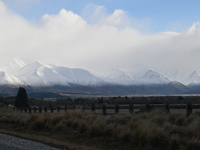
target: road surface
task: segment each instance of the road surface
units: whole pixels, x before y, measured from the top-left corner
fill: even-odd
[[[37,142],[29,140],[23,139],[9,135],[3,134],[0,133],[0,150],[62,150],[60,149],[51,147],[47,145]]]

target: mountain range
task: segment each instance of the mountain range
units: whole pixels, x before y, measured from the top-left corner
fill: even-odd
[[[184,77],[180,77],[180,73],[177,71],[164,73],[155,69],[150,68],[142,65],[137,65],[130,69],[111,68],[109,72],[104,76],[96,74],[84,69],[78,68],[71,68],[60,66],[45,64],[41,62],[37,61],[27,64],[21,60],[17,58],[13,58],[13,60],[6,66],[0,70],[0,89],[1,95],[5,95],[5,93],[16,92],[18,87],[21,86],[27,87],[28,93],[48,92],[52,92],[61,94],[78,93],[86,94],[107,95],[123,95],[146,94],[199,94],[200,88],[200,77],[195,70],[186,76]]]

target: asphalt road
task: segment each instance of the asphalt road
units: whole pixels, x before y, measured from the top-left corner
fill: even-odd
[[[16,137],[4,134],[1,134],[0,132],[0,150],[62,150],[60,149],[51,147],[47,145],[37,142],[29,140],[23,139]]]

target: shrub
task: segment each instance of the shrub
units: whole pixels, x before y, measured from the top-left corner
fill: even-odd
[[[103,117],[99,117],[90,125],[89,130],[89,135],[93,137],[98,136],[99,136],[103,135],[104,131],[104,129],[106,125],[105,121],[101,118]]]
[[[186,142],[186,148],[184,149],[189,150],[200,150],[200,141],[198,139],[194,138],[192,139],[188,139]]]
[[[54,126],[55,126],[60,122],[62,121],[63,117],[62,115],[57,114],[53,114],[52,118],[50,119],[50,123]]]
[[[181,115],[177,117],[175,121],[175,124],[181,126],[184,124],[185,118],[183,115]]]
[[[170,139],[170,150],[175,150],[180,149],[180,139],[178,135],[176,134],[177,135],[172,135]]]
[[[35,130],[44,130],[46,128],[46,124],[45,121],[41,118],[36,119],[33,123],[32,121],[32,128]]]
[[[85,133],[88,129],[87,123],[83,120],[79,123],[79,129],[80,133]]]
[[[34,113],[32,114],[27,118],[26,122],[29,124],[30,122],[30,124],[35,121],[35,120],[39,118],[39,115]]]
[[[62,122],[59,122],[57,125],[56,123],[55,130],[60,131],[62,131],[66,129],[66,125]]]

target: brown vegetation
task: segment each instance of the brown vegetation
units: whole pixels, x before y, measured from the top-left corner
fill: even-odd
[[[169,113],[169,114],[161,110],[155,110],[151,112],[138,114],[121,114],[104,116],[91,112],[86,112],[79,110],[69,110],[64,113],[60,112],[60,113],[29,114],[17,112],[9,109],[0,109],[0,122],[1,128],[3,128],[17,132],[27,133],[35,135],[47,136],[50,138],[63,142],[68,141],[68,142],[87,147],[91,147],[98,149],[153,149],[169,149],[173,150],[180,149],[186,150],[193,149],[197,150],[200,149],[200,117],[193,115],[186,117],[185,115]],[[68,146],[60,144],[64,147]]]

